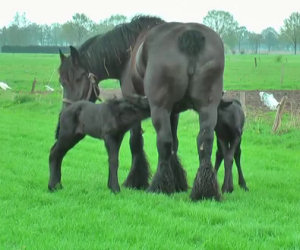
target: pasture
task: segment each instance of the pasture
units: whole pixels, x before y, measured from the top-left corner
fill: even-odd
[[[0,166],[1,170],[0,179],[0,249],[184,249],[300,249],[300,201],[299,197],[300,171],[299,155],[300,149],[300,118],[285,114],[278,134],[271,133],[275,113],[248,110],[242,144],[242,166],[245,178],[250,191],[246,193],[238,187],[236,167],[233,168],[234,188],[233,194],[224,194],[222,202],[209,201],[193,202],[188,198],[191,191],[169,195],[155,194],[121,188],[121,193],[114,195],[107,187],[108,169],[107,156],[103,142],[87,137],[66,155],[62,168],[62,181],[64,189],[54,193],[48,192],[48,161],[49,151],[54,141],[54,133],[61,104],[61,90],[58,82],[57,69],[59,62],[59,55],[24,55],[0,54],[0,81],[4,81],[12,87],[12,91],[0,91]],[[254,67],[254,55],[231,55],[226,57],[224,89],[300,89],[300,56],[283,56],[278,62],[278,56],[260,55],[257,68]],[[179,143],[179,155],[187,173],[188,183],[191,188],[198,166],[196,136],[198,132],[198,118],[194,112],[188,111],[181,115],[178,131]],[[156,170],[157,156],[155,144],[155,132],[149,119],[143,123],[145,146],[152,172]],[[131,158],[128,143],[129,137],[127,133],[121,148],[120,157],[119,180],[123,183],[129,170]],[[56,89],[53,93],[43,93],[29,94],[34,76],[37,80],[37,91],[44,91],[46,83]],[[223,182],[224,169],[221,165],[218,175],[219,185]],[[104,86],[117,88],[118,83],[114,81],[106,81]],[[282,63],[285,68],[284,82],[280,84]]]

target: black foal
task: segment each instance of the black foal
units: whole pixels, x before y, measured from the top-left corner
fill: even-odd
[[[224,182],[222,186],[222,192],[232,192],[233,190],[232,170],[233,160],[234,159],[238,170],[239,182],[240,187],[247,191],[248,191],[244,177],[242,171],[240,162],[241,152],[241,148],[240,148],[245,117],[241,104],[238,100],[233,99],[224,101],[222,98],[218,108],[218,113],[217,124],[215,128],[217,139],[217,147],[215,167],[216,172],[217,172],[223,159],[225,168]]]
[[[135,123],[150,116],[150,112],[148,100],[142,97],[132,97],[130,101],[122,99],[120,100],[114,99],[100,104],[96,104],[86,101],[79,101],[74,103],[63,110],[60,116],[58,130],[56,136],[57,140],[50,150],[49,162],[50,176],[48,186],[49,190],[53,190],[62,187],[61,182],[61,166],[63,158],[68,151],[87,135],[104,140],[108,154],[109,162],[109,170],[108,187],[114,192],[119,192],[120,188],[117,175],[119,150],[121,142],[125,133]]]

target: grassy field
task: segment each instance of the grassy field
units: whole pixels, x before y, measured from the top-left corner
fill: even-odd
[[[223,196],[223,202],[207,201],[192,203],[189,198],[190,191],[171,195],[154,194],[122,188],[121,193],[116,195],[112,194],[107,187],[108,170],[106,153],[103,142],[87,137],[66,155],[62,169],[62,181],[64,189],[50,194],[47,189],[48,177],[48,160],[49,150],[54,142],[54,132],[61,104],[61,95],[60,90],[47,94],[28,94],[31,88],[31,72],[41,72],[36,68],[43,65],[44,73],[35,76],[42,82],[47,82],[54,69],[52,80],[57,82],[56,69],[58,61],[56,56],[32,55],[21,57],[26,63],[9,67],[8,55],[0,54],[0,81],[7,81],[16,91],[0,91],[0,186],[0,249],[300,249],[300,201],[299,197],[300,169],[299,157],[300,147],[300,125],[299,118],[285,115],[278,135],[270,133],[275,113],[247,112],[247,117],[242,146],[242,165],[249,192],[245,192],[238,187],[236,170],[234,167],[234,192]],[[189,186],[192,186],[198,166],[196,147],[196,136],[199,130],[198,119],[194,112],[189,111],[182,114],[179,124],[179,154],[187,172]],[[157,161],[154,130],[149,119],[143,123],[145,146],[153,174],[155,172]],[[124,181],[129,171],[131,155],[129,151],[127,134],[121,147],[119,177],[120,182]],[[226,58],[228,67],[225,73],[225,82],[229,78],[238,80],[229,66],[230,61],[235,61],[234,66],[245,65],[236,61],[247,58],[251,61],[251,56],[231,56]],[[221,167],[218,177],[221,185],[224,172]],[[289,85],[299,89],[300,80]],[[290,55],[287,62],[292,62],[294,57]],[[52,65],[47,72],[48,64],[44,60]],[[116,83],[107,82],[108,87]],[[36,63],[29,66],[30,61]],[[25,67],[30,73],[25,73]],[[293,64],[300,64],[295,60]]]
[[[300,64],[300,55],[227,55],[224,76],[224,88],[227,90],[254,90],[259,89],[263,90],[272,89],[300,89],[300,76],[299,72]],[[60,89],[57,72],[60,62],[59,55],[27,54],[0,54],[0,81],[7,82],[14,90],[30,91],[35,77],[37,80],[37,90],[45,90],[45,85],[49,85],[55,89]],[[118,81],[112,80],[101,82],[101,87],[116,88],[120,87]],[[254,62],[255,56],[257,59],[257,67],[255,67]]]

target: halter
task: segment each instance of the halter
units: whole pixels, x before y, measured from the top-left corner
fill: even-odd
[[[89,100],[92,94],[92,91],[95,95],[97,100],[102,101],[100,97],[99,99],[100,91],[100,90],[96,82],[97,77],[96,76],[95,74],[91,73],[88,74],[89,84],[89,89],[86,98],[83,99],[85,100]],[[67,98],[63,98],[63,103],[71,104],[75,102]]]

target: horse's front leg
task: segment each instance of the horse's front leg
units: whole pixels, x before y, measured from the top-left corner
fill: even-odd
[[[115,193],[120,192],[120,188],[118,180],[118,176],[119,156],[119,151],[123,136],[123,133],[122,135],[112,136],[106,136],[104,139],[108,155],[109,167],[109,171],[108,186],[111,190],[111,191]]]
[[[186,177],[186,173],[182,166],[177,154],[178,150],[178,142],[177,131],[179,116],[179,114],[172,113],[171,116],[170,123],[171,121],[171,127],[173,142],[172,146],[171,163],[175,179],[175,188],[177,192],[186,191],[187,191],[188,186]]]
[[[212,149],[214,137],[214,129],[216,124],[217,118],[217,105],[209,105],[211,106],[199,108],[200,131],[197,138],[197,144],[199,159],[200,166],[197,172],[192,190],[191,197],[192,200],[196,200],[208,198],[213,198],[220,201],[220,194],[215,171],[214,170],[211,163],[211,159]]]
[[[150,175],[149,166],[143,147],[144,146],[142,133],[141,122],[138,122],[131,128],[130,133],[130,146],[132,157],[132,164],[130,172],[124,184],[125,187],[139,189],[146,189],[149,185],[149,177]]]
[[[170,161],[172,149],[172,145],[173,141],[170,120],[170,112],[165,109],[157,107],[151,107],[151,118],[157,134],[158,163],[157,171],[153,178],[152,182],[148,190],[151,192],[161,192],[169,194],[175,192],[176,190],[174,173],[173,172]]]

